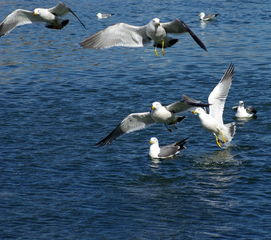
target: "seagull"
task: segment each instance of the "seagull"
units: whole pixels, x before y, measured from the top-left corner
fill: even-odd
[[[145,43],[146,43],[152,40],[154,41],[155,53],[157,57],[158,55],[157,47],[162,48],[162,55],[166,54],[164,48],[169,47],[175,44],[179,40],[167,36],[168,33],[183,33],[188,32],[192,38],[196,41],[199,46],[206,51],[208,50],[203,43],[192,31],[184,22],[178,19],[171,21],[172,22],[160,23],[160,18],[153,18],[147,25],[141,26],[137,26],[131,25],[124,23],[118,23],[114,25],[108,27],[98,32],[82,41],[80,45],[85,48],[90,48],[99,49],[108,48],[116,46],[129,47],[143,47]]]
[[[225,102],[232,82],[234,70],[234,65],[231,63],[227,70],[219,82],[210,94],[208,98],[209,108],[209,114],[202,108],[197,108],[191,113],[198,115],[200,120],[203,127],[215,135],[217,145],[221,148],[223,147],[223,144],[228,143],[233,139],[236,129],[235,123],[233,122],[226,124],[223,123],[223,114]]]
[[[176,113],[184,112],[196,107],[205,107],[210,104],[205,104],[201,102],[187,96],[183,96],[183,100],[172,103],[164,107],[160,102],[153,102],[151,107],[151,111],[147,112],[137,113],[132,113],[125,117],[117,127],[113,131],[95,145],[102,146],[106,145],[111,144],[113,140],[124,134],[143,129],[155,123],[162,123],[166,126],[169,131],[173,131],[169,126],[173,125],[176,128],[175,124],[182,121],[186,116],[177,116]]]
[[[149,156],[153,159],[163,159],[172,157],[176,155],[182,150],[186,148],[184,145],[187,142],[185,141],[189,138],[186,138],[172,144],[167,145],[165,146],[161,146],[160,148],[158,140],[156,137],[152,137],[149,141],[150,147],[149,152]]]
[[[244,105],[244,101],[239,101],[239,105],[237,106],[232,107],[232,109],[236,110],[236,112],[235,117],[240,119],[255,118],[256,116],[257,110],[254,108],[250,106],[246,107]]]
[[[5,35],[11,31],[18,26],[27,24],[31,24],[37,22],[47,22],[46,26],[47,28],[56,29],[61,29],[69,23],[69,20],[64,20],[60,18],[59,17],[64,15],[70,12],[71,13],[75,16],[84,28],[86,29],[85,25],[84,25],[75,13],[63,3],[61,1],[59,4],[54,7],[48,9],[42,8],[37,8],[32,11],[22,9],[18,9],[9,14],[0,24],[0,37]]]
[[[103,19],[111,17],[111,16],[115,14],[112,14],[108,13],[110,14],[104,13],[100,13],[100,12],[96,14],[97,18],[99,19]]]
[[[215,19],[219,14],[209,14],[207,15],[203,12],[199,13],[198,15],[200,18],[200,20],[205,21],[210,21]]]

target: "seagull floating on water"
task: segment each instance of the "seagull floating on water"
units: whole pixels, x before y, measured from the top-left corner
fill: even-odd
[[[143,47],[147,42],[154,41],[155,53],[158,57],[157,47],[162,48],[162,55],[166,54],[164,48],[169,47],[175,44],[179,40],[167,36],[168,33],[172,33],[179,34],[188,32],[192,38],[196,41],[199,46],[206,51],[208,50],[203,43],[192,31],[184,22],[178,19],[170,22],[160,23],[160,18],[153,18],[147,25],[141,26],[137,26],[131,25],[124,23],[119,23],[108,27],[98,32],[82,41],[80,45],[85,48],[90,48],[99,49],[108,48],[116,46],[129,47]]]
[[[219,14],[208,14],[207,16],[204,12],[200,12],[202,13],[199,13],[200,20],[205,21],[210,21],[215,19]]]
[[[256,118],[256,116],[257,110],[254,108],[250,106],[246,107],[244,105],[244,101],[239,101],[239,105],[237,106],[232,107],[232,109],[236,110],[236,112],[235,117],[239,119],[245,119],[252,118]]]
[[[100,13],[100,12],[96,14],[97,18],[100,19],[105,19],[110,17],[115,14],[107,13]]]
[[[184,145],[186,142],[186,141],[188,138],[183,139],[180,141],[164,146],[159,147],[159,142],[157,138],[156,137],[152,137],[149,142],[150,143],[149,156],[153,159],[161,159],[170,158],[176,155],[182,150],[186,148]]]
[[[236,130],[236,126],[234,122],[226,124],[223,123],[223,114],[225,102],[228,95],[229,90],[231,86],[233,77],[234,69],[234,65],[231,63],[227,70],[219,82],[210,94],[208,98],[208,103],[210,104],[209,109],[209,114],[202,108],[197,108],[191,113],[197,114],[200,120],[203,127],[214,134],[216,139],[216,142],[219,147],[223,147],[223,144],[228,143],[233,139]]]
[[[136,113],[132,113],[125,117],[117,127],[109,134],[103,139],[96,144],[97,145],[101,146],[109,144],[118,137],[124,134],[143,129],[146,127],[151,125],[155,123],[162,123],[166,126],[169,131],[173,131],[168,127],[182,121],[186,116],[177,116],[176,113],[184,112],[196,107],[205,107],[210,104],[205,104],[198,101],[187,96],[183,96],[183,100],[175,102],[164,107],[160,102],[153,102],[151,108],[152,110],[148,112]]]
[[[59,4],[54,7],[46,9],[44,8],[37,8],[32,11],[22,9],[18,9],[9,14],[0,24],[0,37],[5,35],[11,31],[18,26],[27,24],[31,24],[37,22],[47,22],[46,26],[47,28],[56,29],[61,29],[69,23],[69,20],[64,20],[60,18],[58,18],[70,12],[71,13],[75,16],[84,28],[86,28],[85,26],[74,12],[63,3],[61,1]]]

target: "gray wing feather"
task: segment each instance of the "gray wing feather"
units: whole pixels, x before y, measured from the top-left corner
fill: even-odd
[[[49,9],[50,12],[57,16],[62,16],[70,12],[70,13],[74,15],[75,18],[79,21],[82,26],[86,29],[86,26],[84,24],[75,13],[72,9],[68,7],[62,2],[59,3],[59,4],[54,7],[50,8]]]
[[[148,38],[145,32],[145,26],[141,26],[141,27],[131,25],[123,23],[119,23],[114,25],[110,26],[105,29],[100,31],[84,40],[80,43],[81,46],[85,48],[92,48],[99,49],[112,47],[116,46],[131,47],[143,47],[144,42],[148,41]]]
[[[219,82],[210,94],[208,98],[208,102],[210,105],[209,109],[210,111],[210,115],[216,119],[216,120],[222,124],[223,124],[223,113],[226,99],[228,95],[230,87],[231,87],[234,70],[234,66],[235,65],[231,64],[230,65]]]
[[[1,22],[0,27],[0,36],[2,36],[8,33],[14,29],[16,27],[21,25],[30,24],[34,22],[36,22],[43,21],[41,17],[33,15],[33,12],[31,11],[26,10],[22,9],[17,9],[11,13]]]
[[[62,16],[70,12],[70,10],[63,2],[59,2],[59,4],[53,7],[48,9],[48,11],[52,13],[57,16]]]
[[[179,19],[176,19],[170,22],[162,23],[161,24],[164,29],[165,29],[167,33],[183,33],[187,32],[186,24],[185,26]]]
[[[133,113],[129,115],[125,118],[122,121],[110,134],[96,144],[101,146],[106,145],[112,143],[113,140],[120,136],[124,134],[143,129],[149,125],[154,123],[153,118],[152,120],[150,112],[145,112],[141,113]]]
[[[176,153],[180,151],[180,150],[179,146],[176,146],[173,144],[169,145],[161,147],[160,148],[160,154],[159,152],[158,157],[163,158],[174,156]]]
[[[183,95],[183,99],[182,101],[178,101],[171,104],[165,107],[169,110],[169,111],[174,113],[183,112],[190,110],[191,108],[198,107],[208,107],[209,105],[210,104],[206,104],[199,102],[201,101],[196,100],[185,95]]]
[[[183,149],[185,149],[184,143],[185,144],[188,138],[185,138],[181,140],[172,144],[161,147],[160,148],[160,154],[159,152],[158,157],[163,158],[165,158],[173,156]]]

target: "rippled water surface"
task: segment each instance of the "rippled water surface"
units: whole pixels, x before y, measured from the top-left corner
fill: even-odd
[[[271,8],[270,1],[221,1],[202,0],[196,1],[121,1],[91,0],[76,1],[68,0],[67,4],[79,15],[88,28],[84,30],[72,15],[67,16],[72,22],[61,31],[54,31],[39,25],[20,26],[0,40],[0,172],[1,239],[230,239],[271,239],[271,209],[270,124],[271,65],[270,34]],[[178,125],[178,129],[170,133],[161,124],[147,129],[122,136],[111,145],[101,148],[94,146],[96,142],[105,136],[129,113],[148,111],[152,102],[157,101],[168,104],[181,98],[183,93],[204,101],[230,63],[235,65],[234,79],[226,104],[224,114],[225,122],[233,121],[234,112],[230,108],[242,100],[258,109],[258,118],[247,122],[237,122],[237,133],[229,148],[220,150],[216,145],[213,136],[201,128],[198,118],[187,112],[187,119]],[[207,46],[209,52],[204,52],[187,35],[177,36],[181,41],[167,50],[165,57],[155,57],[151,44],[143,48],[113,48],[105,50],[82,49],[78,43],[91,34],[116,22],[125,22],[136,25],[145,25],[152,17],[159,17],[162,22],[180,18],[189,25]],[[148,139],[153,136],[158,137],[162,145],[188,137],[187,149],[175,158],[159,162],[152,162],[148,156]],[[2,19],[16,8],[32,9],[39,6],[52,7],[56,1],[24,1],[0,1]],[[217,20],[204,25],[199,22],[197,14],[201,11],[221,13]],[[100,11],[116,13],[112,18],[97,21],[95,14]]]

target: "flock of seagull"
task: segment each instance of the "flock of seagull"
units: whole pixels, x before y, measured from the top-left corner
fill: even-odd
[[[140,130],[156,123],[164,124],[169,131],[173,131],[177,123],[181,122],[185,117],[177,114],[188,111],[198,115],[201,125],[215,136],[216,144],[221,148],[228,147],[235,134],[236,130],[236,126],[235,122],[224,124],[223,119],[223,113],[226,100],[232,83],[234,71],[234,65],[230,64],[221,79],[208,96],[208,103],[204,103],[187,96],[183,96],[183,99],[165,106],[158,102],[153,102],[149,111],[138,113],[131,113],[122,120],[117,127],[104,138],[96,144],[102,146],[109,144],[122,135],[128,133]],[[161,48],[162,55],[165,55],[165,48],[170,47],[178,42],[178,39],[170,37],[168,34],[176,34],[189,33],[192,38],[203,50],[207,51],[206,46],[188,26],[181,19],[176,19],[170,22],[161,23],[159,18],[154,18],[148,24],[141,26],[136,26],[123,23],[118,23],[108,27],[92,35],[81,42],[80,45],[84,48],[88,48],[101,49],[119,46],[126,47],[142,47],[148,42],[153,41],[155,56],[159,55],[157,48]],[[8,15],[0,24],[0,37],[4,36],[18,26],[38,22],[45,22],[47,28],[60,30],[69,23],[69,19],[62,19],[61,17],[69,13],[73,14],[83,27],[87,28],[74,11],[60,1],[57,5],[51,8],[37,8],[32,11],[21,9],[17,9]],[[188,138],[182,140],[165,146],[159,146],[158,138],[152,137],[149,142],[150,143],[149,156],[153,159],[162,159],[174,156],[182,150]],[[240,101],[238,106],[233,107],[236,112],[235,116],[237,119],[244,120],[255,118],[257,111],[252,107],[245,107],[243,101]],[[199,14],[200,20],[205,22],[214,20],[219,14],[211,14],[207,15],[203,12]],[[113,14],[101,13],[97,13],[97,19],[103,19],[113,16]]]

